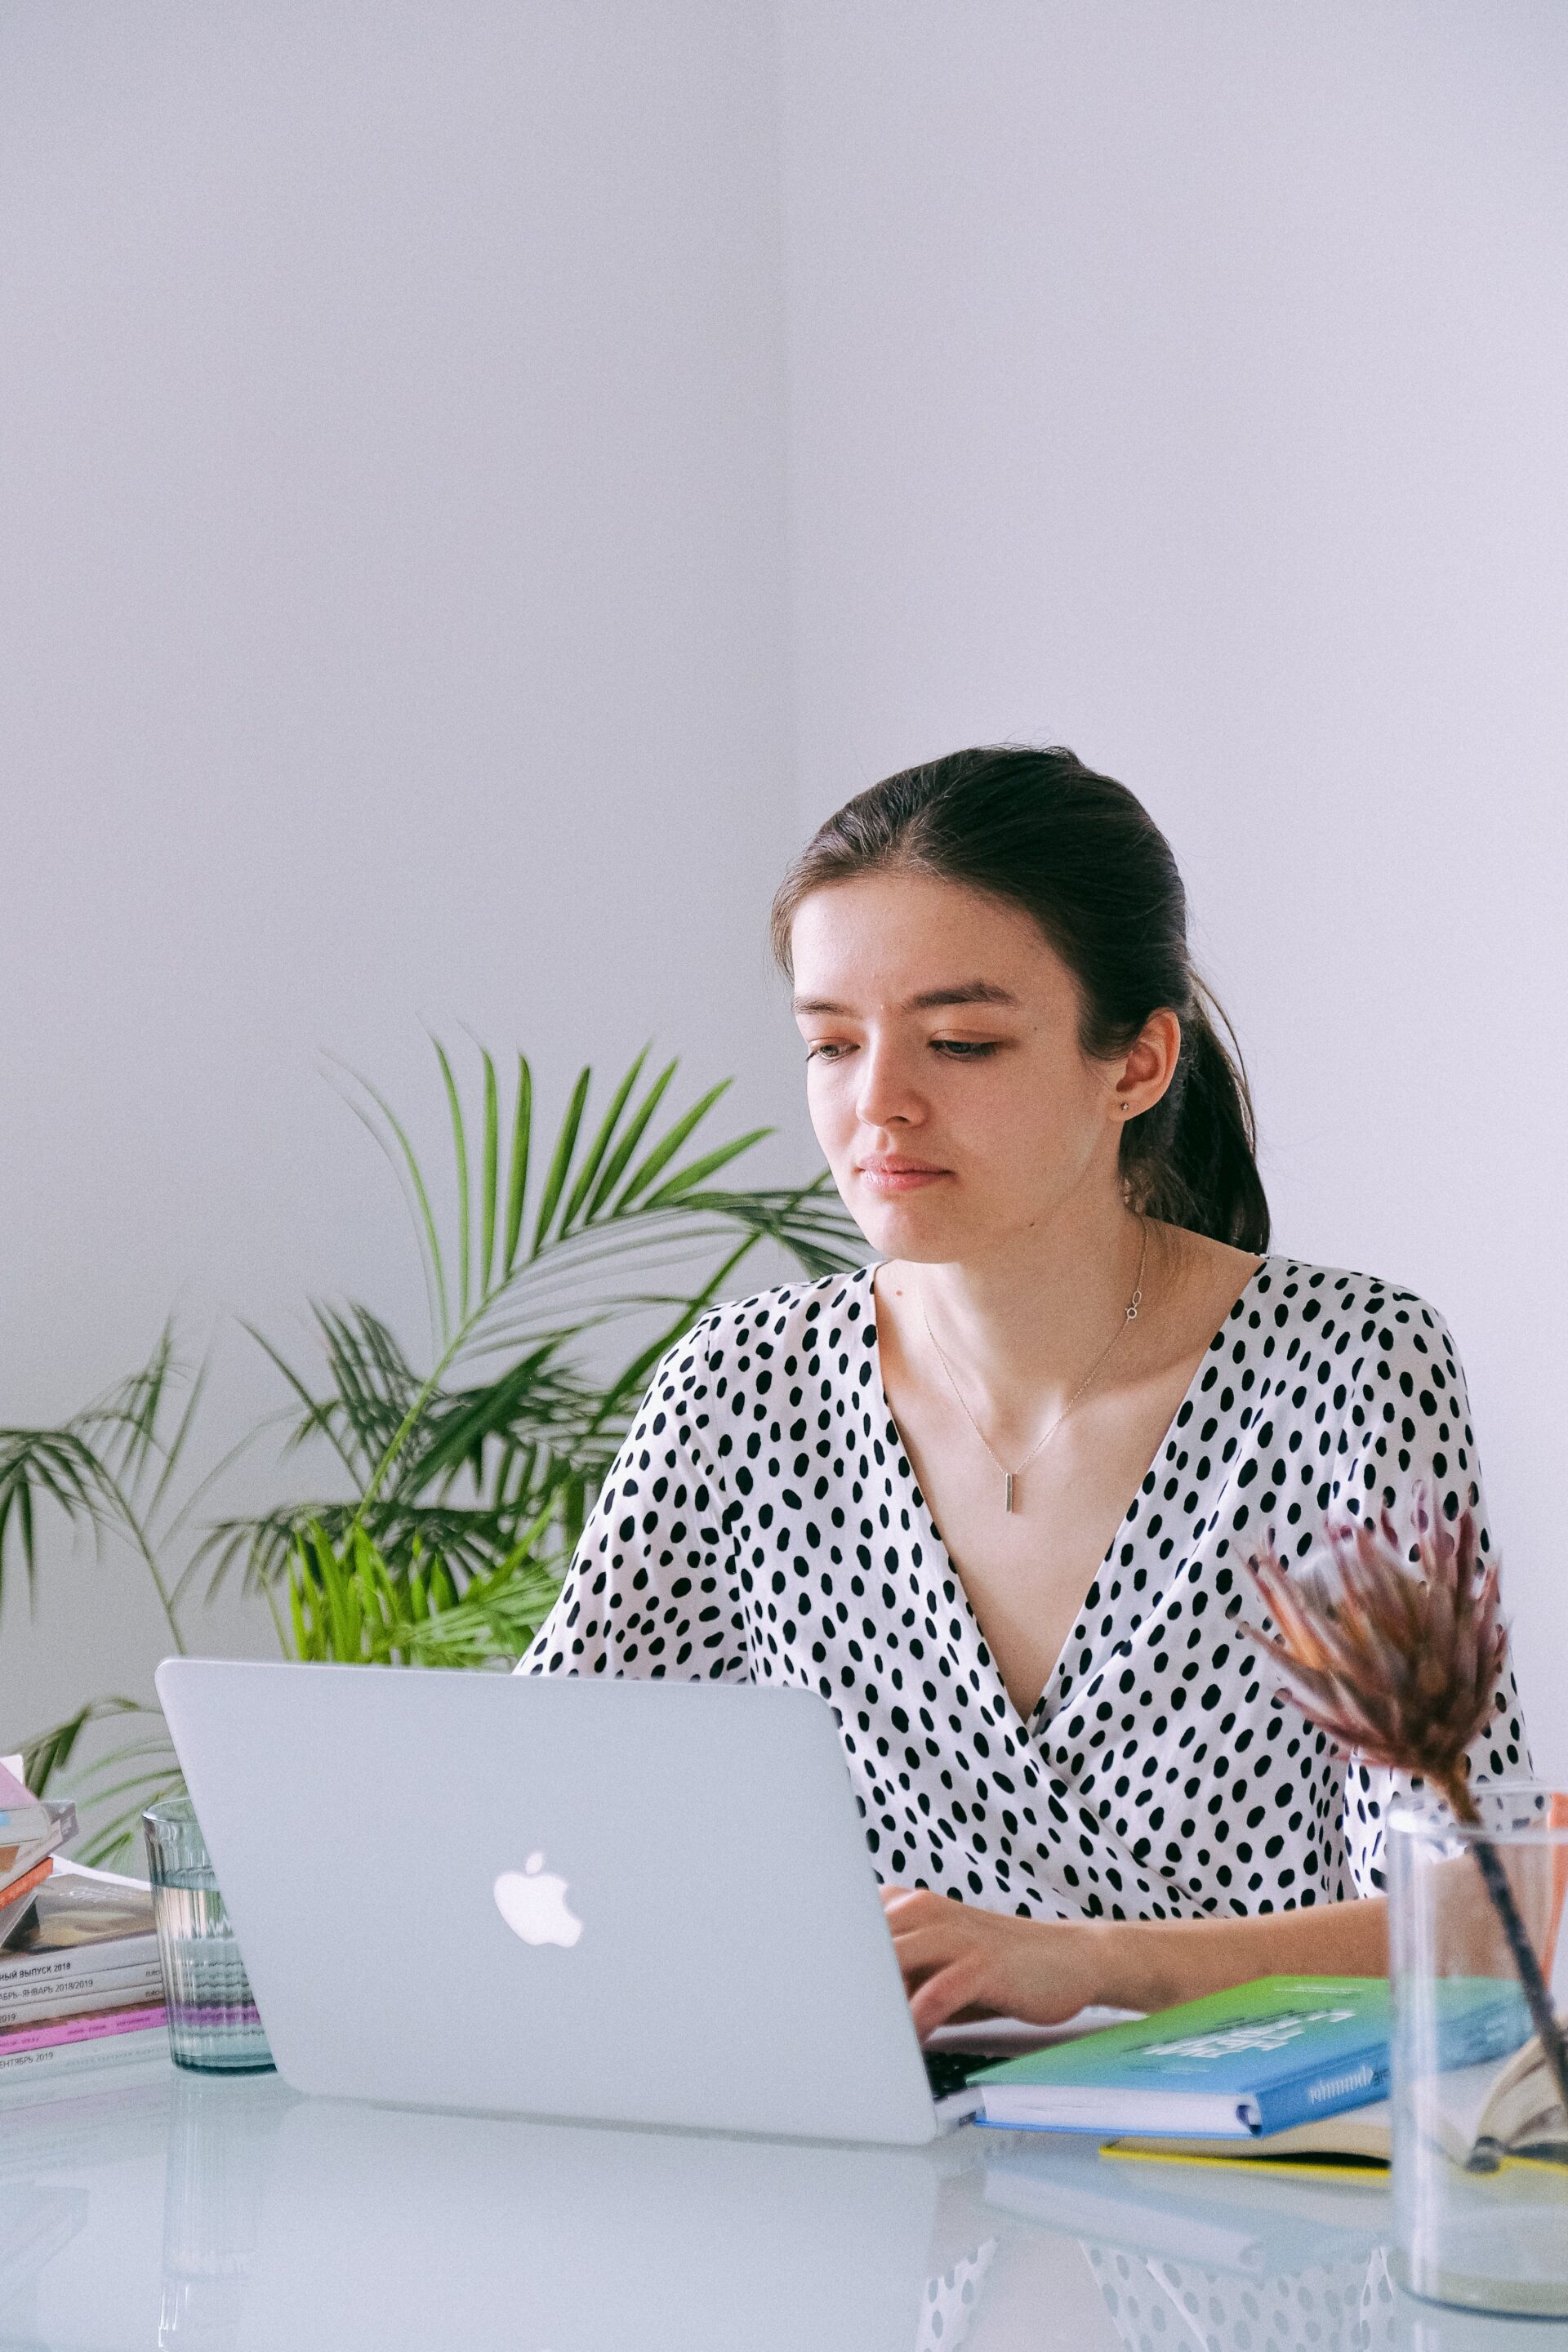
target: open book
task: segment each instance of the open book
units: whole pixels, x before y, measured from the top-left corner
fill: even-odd
[[[1532,2036],[1500,2063],[1489,2061],[1435,2076],[1428,2084],[1425,2114],[1433,2136],[1451,2162],[1470,2170],[1494,2170],[1505,2158],[1522,2157],[1568,2165],[1568,2123],[1539,2037]],[[1235,2136],[1224,2139],[1123,2137],[1109,2143],[1105,2152],[1119,2156],[1310,2168],[1315,2159],[1386,2166],[1391,2157],[1392,2118],[1386,2101],[1262,2136]]]

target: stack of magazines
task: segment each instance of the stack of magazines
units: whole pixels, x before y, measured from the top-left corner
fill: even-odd
[[[167,2054],[166,2011],[149,1890],[142,1885],[62,1861],[54,1851],[77,1827],[72,1807],[30,1798],[14,1771],[0,1762],[0,2088],[26,2078],[48,2077],[110,2058]],[[7,1856],[23,1856],[5,1877]]]

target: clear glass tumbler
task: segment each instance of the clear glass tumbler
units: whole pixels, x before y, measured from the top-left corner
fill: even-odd
[[[1568,2120],[1551,2061],[1536,2034],[1517,1953],[1522,1944],[1534,1953],[1547,2001],[1560,2022],[1568,2021],[1568,1937],[1561,1933],[1568,1872],[1568,1793],[1521,1782],[1474,1792],[1482,1820],[1473,1828],[1423,1802],[1394,1807],[1388,1823],[1393,2042],[1394,2271],[1401,2287],[1431,2302],[1498,2314],[1568,2317]]]
[[[154,1914],[166,1997],[171,2054],[176,2064],[202,2073],[249,2073],[270,2069],[274,2063],[195,1812],[188,1796],[163,1800],[142,1813]]]

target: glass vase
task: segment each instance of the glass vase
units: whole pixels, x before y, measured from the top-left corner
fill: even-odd
[[[166,1998],[171,2055],[176,2064],[201,2073],[248,2073],[270,2069],[274,2063],[192,1800],[181,1795],[160,1801],[142,1814],[154,1916]]]
[[[1568,2017],[1568,1939],[1560,1932],[1568,1873],[1568,1793],[1517,1782],[1473,1792],[1479,1822],[1461,1825],[1433,1801],[1394,1807],[1388,1826],[1393,2044],[1394,2273],[1402,2287],[1426,2301],[1495,2314],[1568,2317],[1568,2125],[1552,2054],[1534,2029],[1545,2005],[1559,2021]]]

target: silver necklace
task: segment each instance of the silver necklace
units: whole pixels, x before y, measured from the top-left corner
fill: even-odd
[[[929,1338],[957,1402],[977,1437],[1004,1477],[1004,1508],[1008,1515],[1016,1512],[1015,1494],[1017,1479],[1054,1437],[1131,1325],[1138,1317],[1142,1301],[1142,1283],[1148,1250],[1148,1222],[1141,1218],[1142,1237],[1138,1272],[1131,1299],[1124,1310],[1123,1320],[1060,1412],[1015,1468],[1009,1470],[995,1454],[972,1412],[950,1364],[931,1327],[922,1294],[921,1300],[922,1319]]]

